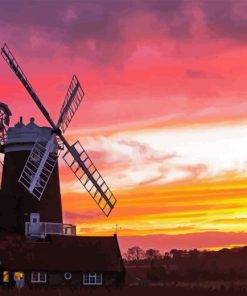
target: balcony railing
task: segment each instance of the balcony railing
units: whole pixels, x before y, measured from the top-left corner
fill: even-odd
[[[26,222],[25,225],[25,235],[27,236],[40,237],[44,237],[49,234],[58,235],[76,235],[76,226],[71,224],[54,223],[46,222],[34,223]]]

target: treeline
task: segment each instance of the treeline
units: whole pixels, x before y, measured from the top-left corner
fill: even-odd
[[[162,259],[162,257],[161,252],[157,249],[150,249],[144,250],[138,246],[133,246],[133,247],[128,249],[127,252],[123,254],[123,257],[126,262],[137,261],[148,259],[148,260],[157,259]],[[170,253],[165,253],[165,255],[168,255]]]
[[[169,281],[186,281],[190,280],[194,281],[217,280],[224,280],[228,281],[239,280],[247,280],[247,247],[228,249],[223,249],[219,251],[200,251],[196,249],[192,250],[180,250],[174,249],[163,254],[158,249],[152,249],[144,250],[137,246],[128,249],[124,256],[124,261],[128,271],[128,267],[141,267],[146,268],[146,275],[148,280],[155,280],[164,282]]]

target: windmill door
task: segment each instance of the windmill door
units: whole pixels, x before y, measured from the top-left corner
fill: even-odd
[[[39,228],[41,227],[40,222],[40,214],[38,213],[31,213],[30,216],[30,233],[33,234],[40,234],[41,229]]]

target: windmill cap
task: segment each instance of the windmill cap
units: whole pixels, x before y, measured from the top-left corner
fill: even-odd
[[[7,139],[5,147],[5,152],[20,151],[30,151],[32,148],[38,137],[42,137],[47,139],[49,140],[51,136],[51,131],[53,130],[49,127],[44,126],[42,127],[38,126],[35,122],[35,120],[32,116],[29,123],[25,125],[23,121],[22,117],[20,117],[20,121],[16,123],[14,127],[10,127],[7,132]]]

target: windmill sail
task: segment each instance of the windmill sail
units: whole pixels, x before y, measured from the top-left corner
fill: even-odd
[[[112,210],[116,202],[116,198],[115,197],[98,171],[82,146],[78,140],[76,143],[72,145],[70,150],[67,151],[63,157],[65,161],[70,168],[74,174],[82,184],[94,200],[106,216],[108,216]],[[80,161],[78,161],[78,156],[79,158]]]
[[[21,174],[19,181],[30,193],[40,200],[54,168],[57,162],[58,157],[55,148],[56,143],[54,134],[48,142],[47,139],[39,137],[33,147],[25,165]]]
[[[72,78],[72,79],[67,92],[60,112],[60,116],[58,120],[57,127],[62,129],[63,133],[64,133],[72,119],[78,108],[84,96],[84,93],[78,80],[75,74]]]

